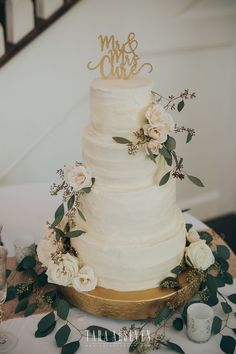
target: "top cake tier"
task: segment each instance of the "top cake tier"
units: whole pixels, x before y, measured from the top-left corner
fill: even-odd
[[[137,78],[130,80],[112,80],[96,79],[92,81],[90,88],[90,99],[92,126],[99,132],[105,134],[118,136],[122,134],[132,134],[132,132],[139,129],[144,123],[144,115],[148,105],[151,103],[152,99],[151,91],[153,87],[153,81],[145,78]]]

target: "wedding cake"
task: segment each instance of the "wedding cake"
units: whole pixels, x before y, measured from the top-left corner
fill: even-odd
[[[173,275],[174,268],[178,267],[184,258],[191,267],[194,262],[186,250],[186,236],[185,223],[181,212],[176,204],[176,178],[181,180],[186,177],[196,185],[203,187],[202,183],[197,177],[187,174],[183,166],[183,158],[176,153],[176,141],[172,134],[187,133],[186,144],[196,135],[194,129],[177,126],[169,112],[176,109],[180,112],[184,107],[186,99],[194,98],[195,94],[185,90],[178,95],[163,96],[153,90],[154,84],[152,80],[139,77],[139,73],[145,66],[151,72],[152,66],[149,62],[138,66],[139,57],[135,52],[137,45],[134,33],[130,33],[122,46],[113,36],[99,36],[100,44],[103,55],[98,64],[88,63],[89,70],[99,69],[101,77],[92,81],[90,88],[91,121],[83,131],[82,148],[83,162],[68,164],[57,171],[61,183],[51,185],[50,195],[56,195],[62,191],[62,202],[55,212],[54,221],[48,223],[47,231],[37,247],[38,258],[46,270],[48,281],[65,287],[73,287],[76,291],[83,292],[91,291],[98,287],[124,292],[143,290],[158,287],[166,277],[171,276],[171,287],[179,286]],[[193,235],[195,242],[200,236]]]
[[[85,195],[81,200],[81,209],[86,217],[86,233],[72,241],[72,245],[77,249],[84,263],[89,265],[95,270],[99,286],[121,291],[141,290],[156,287],[182,259],[185,245],[185,225],[181,211],[176,207],[176,182],[173,177],[163,186],[158,186],[158,175],[163,175],[167,168],[164,160],[161,156],[154,165],[148,158],[144,150],[133,156],[128,155],[124,145],[116,144],[111,137],[120,135],[130,139],[133,131],[138,130],[145,122],[145,113],[152,102],[153,81],[145,78],[138,78],[131,80],[113,80],[95,79],[91,84],[90,93],[91,115],[91,122],[85,129],[83,133],[83,161],[96,180],[91,193]],[[77,222],[81,224],[82,220]]]

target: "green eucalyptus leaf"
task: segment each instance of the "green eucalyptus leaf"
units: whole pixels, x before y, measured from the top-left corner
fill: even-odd
[[[175,274],[179,274],[183,271],[183,267],[179,265],[177,266],[170,271]]]
[[[85,231],[79,230],[73,230],[75,231],[67,232],[64,237],[69,238],[74,238],[79,236],[83,234],[84,232],[85,234]]]
[[[172,156],[169,150],[164,146],[159,150],[159,151],[161,155],[165,158],[170,159],[172,158]]]
[[[217,287],[220,288],[225,286],[225,282],[223,278],[222,274],[220,274],[216,277],[217,283]]]
[[[65,212],[64,208],[64,204],[62,203],[57,209],[55,213],[55,219],[57,219],[57,218],[62,216],[63,217]]]
[[[84,187],[86,188],[82,188],[82,192],[83,191],[88,194],[89,193],[91,192],[92,188],[93,187]]]
[[[137,347],[140,345],[142,339],[141,336],[138,336],[137,339],[134,339],[129,348],[129,352],[136,352]]]
[[[168,307],[165,307],[158,316],[154,319],[154,323],[155,325],[159,325],[162,321],[166,320],[173,312],[173,310]]]
[[[177,108],[178,112],[181,112],[184,107],[185,104],[183,100],[182,100],[178,103]]]
[[[112,137],[112,139],[116,142],[120,144],[126,144],[131,143],[131,141],[125,138],[121,137]]]
[[[46,273],[46,270],[42,272],[38,275],[37,276],[37,281],[38,285],[42,287],[46,285],[48,282],[48,277]]]
[[[167,344],[168,348],[177,353],[184,354],[185,354],[185,353],[181,347],[175,343],[168,341],[167,340]]]
[[[229,295],[228,298],[232,303],[236,304],[236,293]]]
[[[64,216],[63,214],[62,214],[58,216],[51,225],[50,227],[53,228],[55,228],[62,220]]]
[[[73,206],[75,199],[75,195],[73,194],[69,199],[67,203],[67,207],[69,211]]]
[[[206,245],[207,244],[209,245],[213,240],[213,238],[211,234],[205,231],[199,231],[198,233],[201,239],[206,241]]]
[[[219,300],[217,296],[218,295],[212,295],[209,293],[208,292],[209,297],[208,299],[204,301],[204,303],[212,307],[218,304]]]
[[[38,307],[37,303],[32,303],[28,305],[25,311],[24,316],[27,317],[34,313],[35,311]]]
[[[184,322],[183,324],[183,319],[181,318],[175,318],[173,322],[173,326],[176,330],[181,331],[183,328]]]
[[[119,335],[116,334],[116,333],[109,330],[103,327],[92,325],[93,326],[89,326],[87,329],[91,334],[97,338],[101,338],[101,340],[108,342],[114,342],[119,340]]]
[[[149,148],[147,148],[148,154],[147,155],[151,161],[153,161],[156,165],[156,158],[155,160],[156,157]]]
[[[186,140],[186,144],[189,143],[192,139],[193,135],[189,132],[188,132]]]
[[[46,337],[48,335],[52,332],[53,332],[54,329],[56,325],[56,321],[55,321],[44,331],[40,331],[38,328],[37,331],[35,333],[35,337],[38,338]]]
[[[40,332],[44,332],[46,331],[54,324],[55,320],[55,316],[54,312],[51,312],[49,313],[40,320],[38,324],[38,331]]]
[[[28,297],[26,297],[21,300],[19,302],[16,307],[15,312],[16,313],[18,313],[25,310],[28,305]]]
[[[211,332],[216,335],[217,334],[221,331],[222,323],[221,317],[220,319],[218,316],[215,316],[213,320]]]
[[[30,256],[27,256],[23,259],[22,263],[22,267],[23,265],[24,270],[33,269],[36,265],[36,261],[34,257]]]
[[[214,275],[208,274],[207,275],[206,285],[211,296],[214,297],[218,295],[216,295],[217,293],[217,282],[216,277],[212,276]]]
[[[167,139],[165,143],[166,148],[170,151],[173,151],[176,147],[176,140],[172,137],[168,135]]]
[[[62,299],[60,299],[57,303],[57,314],[61,319],[66,320],[68,316],[69,312],[69,303],[66,301]]]
[[[223,335],[221,339],[220,346],[221,349],[224,353],[229,354],[234,354],[235,350],[235,348],[236,342],[234,338],[230,336],[227,336]]]
[[[161,186],[167,183],[170,177],[170,172],[169,172],[165,174],[161,179],[159,183],[159,186]]]
[[[222,310],[223,308],[224,313],[228,314],[228,313],[232,312],[232,307],[226,302],[221,302]]]
[[[193,225],[188,223],[184,226],[186,227],[186,231],[189,232],[189,231],[193,226]]]
[[[223,245],[217,245],[217,256],[226,260],[229,259],[230,255],[230,252],[228,247]]]
[[[79,341],[76,341],[69,343],[63,346],[62,349],[61,354],[72,354],[77,353],[75,352],[79,349],[80,345],[80,342]]]
[[[187,173],[187,176],[191,182],[200,187],[204,187],[204,185],[199,178],[195,177],[196,176],[188,175]]]
[[[6,299],[5,301],[8,302],[6,301],[10,301],[16,298],[16,288],[13,286],[11,286],[7,288],[7,292]]]
[[[61,347],[66,344],[67,341],[71,332],[71,331],[70,327],[67,324],[62,327],[56,332],[55,337],[56,343],[58,347]]]
[[[222,278],[225,283],[230,285],[233,284],[233,279],[232,275],[228,272],[225,272],[222,276]]]
[[[84,215],[80,209],[77,209],[79,214],[82,219],[86,222],[86,219]]]
[[[64,237],[64,232],[60,229],[55,227],[54,230],[56,234],[56,240],[58,241],[62,238]]]
[[[221,271],[223,272],[227,272],[229,268],[229,264],[225,259],[215,256],[215,258],[216,260],[219,265]]]

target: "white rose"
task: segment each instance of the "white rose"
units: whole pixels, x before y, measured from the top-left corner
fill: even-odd
[[[171,115],[165,111],[165,109],[159,104],[154,104],[149,107],[145,115],[148,120],[149,124],[153,126],[156,126],[160,124],[164,124],[166,127],[168,133],[171,132],[173,132],[175,127],[175,123]]]
[[[76,192],[82,189],[82,188],[91,187],[92,185],[92,177],[90,173],[86,168],[84,165],[69,164],[65,166],[64,171],[64,177],[67,184],[73,188]]]
[[[187,233],[186,231],[186,237],[187,239],[190,243],[195,242],[200,240],[200,237],[197,231],[192,227]]]
[[[159,142],[158,140],[151,140],[146,144],[147,152],[148,154],[148,148],[154,155],[158,155],[159,151],[162,147],[162,146]]]
[[[51,259],[51,255],[57,251],[58,245],[55,239],[54,233],[52,231],[51,234],[47,234],[51,236],[50,237],[40,240],[37,246],[37,253],[39,261],[45,266],[47,267],[49,262]]]
[[[153,139],[158,141],[160,144],[165,142],[167,139],[167,133],[168,133],[165,125],[164,124],[160,124],[156,126],[152,126],[149,124],[145,124],[143,127],[144,133],[147,137],[148,136]]]
[[[62,261],[58,264],[54,263],[54,261],[49,261],[48,266],[47,272],[46,273],[48,276],[48,282],[64,286],[68,286],[72,284],[73,277],[77,277],[79,269],[79,263],[77,258],[72,256],[68,253],[67,253],[62,256]]]
[[[92,290],[96,287],[97,283],[97,278],[93,270],[90,266],[83,266],[79,271],[79,272],[76,278],[73,279],[72,284],[75,289],[79,291],[88,291]]]
[[[211,265],[215,263],[215,259],[212,252],[210,248],[206,243],[205,240],[200,240],[190,244],[185,250],[185,259],[188,265],[193,267],[197,269],[201,269],[204,270],[208,269]]]

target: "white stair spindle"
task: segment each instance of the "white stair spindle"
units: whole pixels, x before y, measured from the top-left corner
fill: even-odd
[[[35,1],[36,7],[36,11],[37,17],[44,19],[46,19],[48,18],[56,11],[61,7],[63,6],[64,2],[63,0],[37,0]]]
[[[4,55],[5,51],[5,45],[4,36],[4,32],[2,24],[0,22],[0,57],[2,57]]]
[[[18,42],[30,32],[34,27],[34,11],[33,4],[31,0],[7,0],[5,9],[6,13],[6,33],[7,41],[14,44]]]

